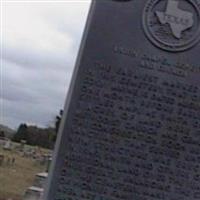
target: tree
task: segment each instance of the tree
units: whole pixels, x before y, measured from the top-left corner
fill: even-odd
[[[5,135],[4,131],[0,131],[0,137],[4,138],[5,136]]]
[[[21,140],[27,140],[28,136],[28,126],[25,124],[20,124],[20,125],[16,133],[13,138],[13,141],[17,142],[21,142]]]
[[[22,142],[20,141],[25,140],[26,141],[28,145],[32,145],[37,146],[48,148],[53,148],[56,140],[57,139],[57,135],[62,117],[63,115],[63,110],[60,110],[58,115],[55,117],[54,126],[55,127],[42,128],[35,126],[27,126],[25,123],[20,125],[16,133],[13,138],[13,141],[18,142]]]

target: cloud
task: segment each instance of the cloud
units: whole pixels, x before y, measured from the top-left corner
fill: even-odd
[[[61,3],[49,3],[44,1],[40,3],[26,2],[22,3],[16,2],[3,2],[3,22],[2,26],[3,30],[3,40],[0,42],[3,48],[1,72],[2,90],[0,96],[2,104],[3,116],[0,122],[9,126],[16,128],[20,123],[25,122],[42,126],[46,126],[64,105],[64,101],[66,96],[77,53],[90,4],[90,0],[84,0],[80,1],[68,1]]]

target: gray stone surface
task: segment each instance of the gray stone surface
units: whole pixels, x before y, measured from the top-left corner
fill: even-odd
[[[53,165],[51,169],[48,187],[45,200],[160,200],[195,200],[200,199],[200,62],[199,58],[200,46],[198,42],[199,22],[200,24],[199,11],[200,1],[188,0],[138,0],[122,1],[100,0],[93,2],[73,77],[65,108],[64,116],[56,147]],[[176,4],[177,14],[173,9],[171,5]]]

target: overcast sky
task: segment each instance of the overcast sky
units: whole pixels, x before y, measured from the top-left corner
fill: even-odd
[[[41,126],[47,126],[53,123],[54,118],[63,107],[67,92],[76,57],[87,16],[90,3],[90,0],[68,0],[57,2],[44,1],[40,2],[26,1],[28,2],[10,1],[8,0],[3,2],[2,8],[1,25],[1,30],[3,30],[1,41],[2,52],[1,57],[1,119],[0,123],[16,129],[21,122]]]

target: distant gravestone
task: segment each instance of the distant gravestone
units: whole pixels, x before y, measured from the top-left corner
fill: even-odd
[[[39,188],[34,186],[30,187],[26,190],[26,191],[24,195],[22,200],[43,200],[43,194],[44,190],[43,188]]]
[[[95,0],[92,4],[85,32],[67,100],[63,119],[55,153],[53,164],[50,173],[48,187],[46,191],[45,200],[163,200],[200,200],[200,61],[199,57],[200,49],[199,39],[200,35],[200,0]]]
[[[10,140],[6,140],[3,147],[4,150],[11,150],[12,148],[12,144]]]
[[[20,147],[19,148],[21,152],[24,152],[25,150],[27,141],[25,140],[21,140],[20,143]]]

